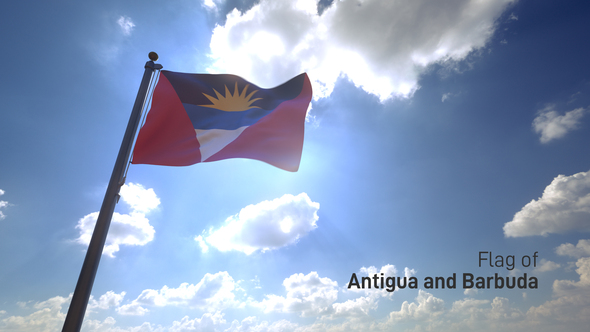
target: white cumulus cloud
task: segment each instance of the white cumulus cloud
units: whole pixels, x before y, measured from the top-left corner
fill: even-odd
[[[551,233],[564,233],[570,231],[590,231],[590,171],[588,172],[581,172],[570,176],[558,175],[544,191],[542,197],[527,204],[514,216],[513,220],[503,226],[505,237],[518,237],[536,235],[541,235],[545,236]]]
[[[131,208],[135,212],[144,214],[149,212],[156,208],[160,203],[159,199],[152,188],[146,190],[142,185],[130,183],[129,185],[122,185],[120,192],[121,197]]]
[[[124,35],[129,36],[133,30],[135,26],[135,25],[129,17],[125,16],[121,16],[117,21],[117,23],[119,26],[121,30]]]
[[[0,209],[7,207],[9,203],[6,201],[1,201],[0,199]],[[0,220],[4,219],[6,217],[4,213],[0,210]],[[0,196],[5,194],[5,191],[1,189],[0,190]]]
[[[203,0],[203,7],[204,7],[208,10],[214,11],[218,11],[219,9],[219,5],[226,0]]]
[[[66,297],[57,296],[45,301],[35,303],[33,307],[36,311],[26,316],[11,316],[4,319],[0,320],[0,331],[56,331],[61,328],[65,319],[65,313],[61,311],[63,305],[67,305],[71,300],[71,296],[66,298]]]
[[[374,266],[366,267],[361,267],[356,275],[356,280],[354,280],[352,274],[350,279],[345,288],[345,292],[362,293],[369,298],[376,304],[375,300],[381,297],[392,297],[396,291],[400,290],[396,277],[400,277],[399,284],[403,286],[403,289],[409,289],[410,282],[410,278],[416,274],[416,270],[405,267],[402,275],[399,275],[395,265],[388,264],[378,268]],[[366,285],[366,282],[363,282],[363,278],[370,277],[370,285]],[[390,286],[387,286],[387,278],[391,278],[395,278],[394,279],[392,284],[390,280]],[[375,287],[375,282],[373,279],[376,274],[377,276],[377,287]],[[383,278],[383,285],[381,282],[381,278]],[[358,281],[358,285],[356,285],[356,281]],[[393,291],[388,291],[388,289]]]
[[[538,116],[534,119],[532,124],[534,131],[540,135],[540,143],[546,143],[556,139],[561,138],[571,131],[578,128],[580,123],[581,118],[585,115],[586,110],[582,108],[578,108],[561,115],[556,111],[554,105],[549,105],[538,112]]]
[[[546,302],[538,307],[532,307],[528,310],[527,315],[530,320],[537,322],[549,322],[557,325],[566,323],[571,330],[577,330],[582,331],[586,330],[590,321],[590,257],[579,258],[576,264],[578,268],[576,271],[579,275],[579,281],[567,280],[555,280],[553,284],[553,291],[554,299]]]
[[[463,293],[467,296],[473,296],[478,294],[479,292],[480,291],[476,288],[467,288],[469,289],[465,289]]]
[[[375,0],[351,0],[335,1],[318,16],[317,0],[278,1],[262,0],[242,14],[237,8],[227,15],[226,23],[214,29],[210,47],[214,62],[208,71],[217,73],[226,72],[240,75],[263,86],[275,86],[304,71],[308,73],[312,82],[315,98],[326,97],[331,93],[338,78],[344,75],[357,86],[383,100],[393,97],[409,97],[419,88],[418,79],[429,65],[441,62],[462,60],[471,52],[485,46],[495,30],[496,20],[513,0],[452,0],[440,1],[418,0],[385,1]],[[209,8],[215,8],[215,3],[209,0],[204,3]]]
[[[196,284],[183,283],[177,288],[171,288],[167,286],[163,286],[160,290],[148,289],[144,290],[137,298],[130,303],[122,306],[117,309],[118,313],[124,315],[143,315],[149,311],[146,307],[181,306],[195,308],[212,312],[237,305],[234,292],[238,286],[231,276],[224,271],[213,274],[208,273]]]
[[[574,245],[570,243],[562,244],[556,248],[556,252],[558,255],[567,256],[578,258],[585,257],[590,257],[590,240],[583,239],[578,241],[578,244],[574,246]]]
[[[264,308],[265,312],[272,312],[297,313],[303,316],[314,316],[331,311],[331,304],[336,301],[338,293],[337,282],[327,278],[322,278],[315,272],[311,272],[305,276],[302,273],[294,274],[284,280],[283,285],[287,293],[286,297],[275,295],[267,295],[265,299],[257,305]]]
[[[0,331],[26,332],[31,331],[61,331],[72,296],[72,293],[68,297],[56,296],[45,301],[37,302],[30,306],[25,303],[19,302],[18,304],[20,312],[25,312],[31,309],[35,311],[27,315],[20,316],[12,315],[0,320]],[[112,291],[109,291],[101,296],[97,302],[91,295],[86,316],[97,309],[105,310],[117,305],[121,302],[126,292],[117,294]],[[115,320],[109,317],[102,323],[94,320],[85,319],[82,331],[106,331],[106,329],[100,329],[99,326],[112,326]],[[0,315],[7,312],[0,310]],[[141,331],[151,331],[153,330],[143,329]]]
[[[141,184],[128,183],[121,188],[120,193],[122,200],[130,206],[131,212],[127,214],[114,213],[112,219],[103,253],[112,257],[120,249],[120,245],[144,245],[152,241],[155,233],[154,229],[150,224],[145,214],[155,209],[161,202],[152,189],[145,189]],[[81,244],[88,245],[90,241],[99,213],[100,212],[93,212],[80,219],[76,227],[80,232],[80,236],[76,241]]]
[[[101,297],[97,300],[91,295],[88,303],[87,312],[89,312],[95,309],[100,309],[105,310],[114,307],[119,306],[125,296],[126,292],[122,292],[118,294],[113,291],[108,291],[108,292],[100,296]]]
[[[288,321],[284,319],[270,323],[267,321],[263,321],[259,323],[257,318],[253,316],[250,316],[245,318],[240,322],[236,320],[233,321],[231,327],[224,331],[239,332],[293,332],[298,331],[298,325],[294,323]]]
[[[391,312],[389,316],[390,321],[396,322],[410,320],[428,320],[441,315],[444,311],[444,301],[423,290],[419,290],[418,296],[416,298],[415,302],[410,303],[407,301],[403,302],[400,310]]]
[[[200,331],[220,331],[220,325],[225,324],[226,322],[223,317],[223,313],[217,312],[215,313],[204,313],[201,318],[196,318],[191,320],[188,316],[184,316],[180,321],[174,321],[172,325],[169,329],[170,332]]]
[[[557,269],[562,266],[561,265],[557,263],[545,259],[541,259],[538,266],[532,271],[537,272],[545,272],[552,271]]]
[[[116,309],[117,313],[121,315],[134,316],[142,316],[149,312],[149,309],[147,309],[143,307],[138,303],[134,301],[134,302],[124,305],[121,306]]]
[[[266,201],[245,207],[236,215],[229,217],[219,229],[212,229],[195,238],[205,253],[210,245],[221,251],[235,250],[250,254],[258,250],[268,250],[275,249],[295,243],[299,239],[317,227],[316,223],[318,219],[317,212],[320,204],[312,201],[305,192],[295,196],[288,194],[271,201]]]
[[[576,271],[579,275],[580,281],[564,280],[555,280],[553,284],[553,291],[555,296],[562,297],[576,297],[582,295],[590,296],[590,257],[579,258],[576,264],[577,268]],[[590,300],[586,302],[590,304]]]
[[[370,310],[376,310],[378,306],[378,301],[376,297],[366,296],[368,297],[363,296],[355,299],[348,300],[342,303],[335,303],[332,305],[333,311],[332,318],[343,317],[347,318],[356,317],[368,317]]]

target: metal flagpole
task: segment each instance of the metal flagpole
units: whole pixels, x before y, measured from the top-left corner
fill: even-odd
[[[162,69],[162,65],[153,63],[159,58],[155,52],[149,52],[149,60],[145,65],[145,70],[120,149],[117,157],[96,224],[69,308],[63,327],[62,332],[76,332],[80,331],[101,256],[114,210],[119,198],[119,191],[124,182],[124,173],[130,154],[136,131],[141,118],[141,113],[153,72]]]

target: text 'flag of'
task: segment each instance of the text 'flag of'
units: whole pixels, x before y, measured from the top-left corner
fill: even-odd
[[[289,171],[297,171],[300,162],[304,135],[304,127],[306,112],[312,96],[311,84],[306,74],[302,74],[277,87],[269,89],[262,89],[235,75],[191,74],[161,71],[159,81],[154,91],[151,109],[147,116],[146,122],[138,134],[133,156],[133,163],[174,166],[186,166],[201,162],[209,162],[232,158],[245,158],[259,160]]]

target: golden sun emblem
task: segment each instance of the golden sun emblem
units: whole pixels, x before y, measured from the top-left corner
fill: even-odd
[[[208,95],[204,93],[202,94],[206,97],[214,104],[210,105],[198,105],[204,107],[208,107],[230,112],[234,112],[243,111],[247,110],[251,108],[261,108],[257,106],[251,106],[251,104],[258,100],[263,99],[261,98],[250,99],[259,90],[255,90],[251,92],[246,97],[247,90],[249,85],[247,84],[244,88],[240,95],[238,88],[238,84],[236,81],[233,95],[229,90],[227,86],[225,86],[225,96],[221,95],[219,92],[214,89],[217,98]]]

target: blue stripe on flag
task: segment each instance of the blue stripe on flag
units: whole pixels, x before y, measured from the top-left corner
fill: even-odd
[[[258,108],[252,108],[244,111],[230,112],[224,111],[217,109],[189,104],[183,104],[184,107],[195,129],[217,129],[234,130],[245,126],[249,126],[257,122],[262,118],[272,112],[272,110],[266,110]]]

